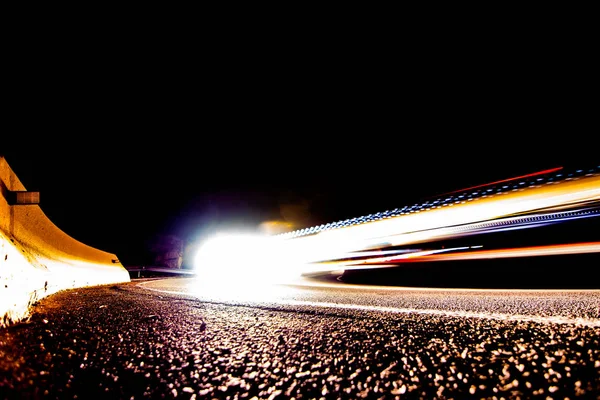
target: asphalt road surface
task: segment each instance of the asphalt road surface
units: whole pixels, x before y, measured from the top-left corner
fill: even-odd
[[[340,286],[335,284],[250,287],[204,287],[192,278],[140,279],[130,283],[64,291],[38,302],[29,321],[0,331],[0,397],[6,399],[50,398],[102,398],[131,399],[154,398],[304,399],[485,398],[600,398],[600,290],[459,290]]]

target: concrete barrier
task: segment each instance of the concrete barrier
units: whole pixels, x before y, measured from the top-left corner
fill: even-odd
[[[125,282],[130,281],[129,273],[119,261],[116,255],[93,248],[78,241],[66,234],[51,221],[37,204],[15,205],[12,200],[14,193],[26,190],[4,157],[0,156],[0,328],[28,319],[31,306],[41,298],[65,289]]]

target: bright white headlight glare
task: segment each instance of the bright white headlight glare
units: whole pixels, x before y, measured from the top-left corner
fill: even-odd
[[[284,256],[281,245],[282,241],[274,237],[246,234],[230,234],[228,235],[219,235],[209,240],[200,247],[195,259],[195,269],[198,277],[206,281],[245,282],[271,280],[282,275],[285,270]]]

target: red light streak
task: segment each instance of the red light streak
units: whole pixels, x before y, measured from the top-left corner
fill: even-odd
[[[460,192],[474,189],[493,185],[507,182],[520,179],[532,177],[546,174],[558,171],[564,168],[562,167],[558,167],[524,175],[506,179],[480,185],[478,185],[442,194],[443,195],[451,194]]]

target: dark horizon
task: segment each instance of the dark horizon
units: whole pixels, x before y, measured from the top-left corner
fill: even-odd
[[[83,150],[74,156],[68,149],[26,151],[8,148],[3,153],[9,164],[28,190],[40,191],[40,206],[47,216],[63,231],[83,243],[117,255],[125,266],[151,263],[151,243],[160,236],[173,235],[191,246],[219,231],[237,229],[255,231],[266,221],[294,221],[297,229],[351,218],[413,204],[425,198],[452,191],[561,166],[568,160],[549,157],[545,160],[523,159],[507,163],[479,161],[477,165],[453,163],[443,157],[423,159],[413,168],[410,160],[400,161],[379,158],[375,155],[363,157],[362,162],[339,166],[334,162],[305,164],[283,170],[253,162],[250,155],[236,160],[237,176],[226,170],[207,169],[209,163],[199,161],[190,154],[174,149],[149,157],[123,149],[113,158],[101,149]]]
[[[477,45],[434,47],[417,45],[417,58],[409,54],[391,57],[388,50],[350,59],[331,57],[331,52],[302,55],[280,49],[254,55],[257,46],[230,53],[216,43],[218,57],[200,57],[201,63],[189,62],[187,49],[178,56],[143,59],[100,57],[84,45],[76,50],[45,46],[11,59],[5,111],[5,129],[0,148],[27,189],[41,191],[41,208],[64,232],[85,243],[134,261],[155,234],[175,234],[193,242],[228,224],[251,228],[265,219],[282,218],[282,206],[300,227],[329,222],[403,206],[424,197],[567,164],[597,160],[597,113],[591,98],[597,73],[581,40],[528,40],[519,35],[499,42],[476,39]],[[40,54],[52,61],[40,64]]]

